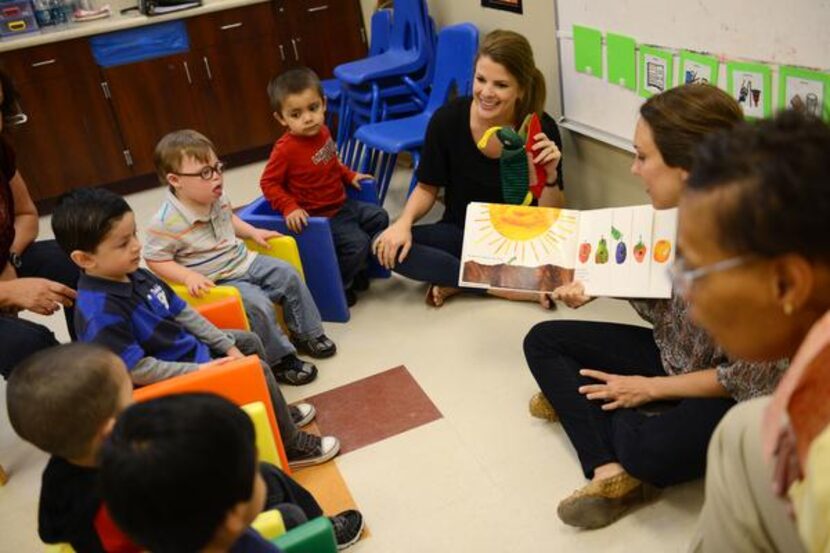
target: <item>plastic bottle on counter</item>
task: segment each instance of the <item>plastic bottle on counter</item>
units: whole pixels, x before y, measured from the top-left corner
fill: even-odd
[[[33,0],[33,3],[35,11],[35,16],[39,27],[44,27],[55,24],[52,18],[50,7],[51,0]]]
[[[66,24],[68,21],[63,0],[49,0],[49,4],[52,20],[54,25]]]

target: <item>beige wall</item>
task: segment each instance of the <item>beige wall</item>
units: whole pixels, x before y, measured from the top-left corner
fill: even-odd
[[[648,198],[643,191],[639,181],[629,173],[631,154],[588,138],[563,130],[563,152],[566,189],[569,206],[582,209],[610,206],[648,203]],[[555,37],[555,15],[554,0],[524,0],[524,13],[520,15],[502,11],[482,8],[480,0],[428,0],[430,13],[440,28],[453,23],[471,22],[478,26],[482,34],[497,28],[503,28],[513,30],[526,36],[532,46],[537,65],[545,76],[548,86],[547,110],[552,114],[560,115],[560,97],[557,47]],[[367,27],[377,0],[361,0]]]

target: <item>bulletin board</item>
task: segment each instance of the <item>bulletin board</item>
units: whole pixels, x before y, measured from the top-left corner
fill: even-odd
[[[681,83],[680,51],[687,50],[713,55],[721,60],[717,85],[722,89],[728,88],[726,62],[764,63],[770,68],[773,105],[777,109],[782,65],[828,72],[830,68],[830,0],[693,0],[656,2],[652,0],[554,0],[556,4],[558,54],[560,59],[560,73],[562,126],[632,152],[632,138],[640,106],[645,99],[640,92],[609,82],[607,73],[608,33],[626,35],[637,41],[638,79],[642,76],[639,61],[641,47],[655,46],[673,53],[673,83]],[[602,30],[602,78],[579,72],[575,68],[573,25]]]

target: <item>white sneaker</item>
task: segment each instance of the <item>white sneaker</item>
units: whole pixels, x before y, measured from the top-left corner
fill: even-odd
[[[300,430],[293,444],[286,447],[286,454],[288,458],[289,465],[292,469],[321,464],[333,458],[339,453],[340,447],[340,443],[338,439],[332,436],[324,436],[322,437]]]
[[[316,418],[316,409],[312,404],[306,403],[298,403],[289,407],[293,421],[297,427],[304,427],[311,423]]]

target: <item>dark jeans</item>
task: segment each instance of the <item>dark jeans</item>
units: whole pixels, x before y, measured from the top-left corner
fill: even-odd
[[[17,272],[19,278],[36,277],[45,278],[65,285],[76,290],[80,272],[76,265],[60,247],[55,240],[44,240],[35,242],[29,245],[21,256],[22,266]],[[74,307],[64,308],[67,327],[72,340],[76,340],[74,325]]]
[[[662,487],[695,479],[705,475],[707,444],[719,421],[735,402],[724,398],[687,398],[670,404],[667,409],[647,415],[642,409],[619,409],[608,412],[601,410],[601,401],[588,401],[577,389],[582,385],[594,383],[593,379],[579,375],[580,368],[591,368],[621,375],[666,376],[651,329],[627,325],[578,321],[548,321],[535,325],[524,340],[524,352],[531,371],[543,393],[555,409],[567,434],[576,450],[586,478],[592,478],[595,467],[612,462],[619,462],[629,474],[645,482]]]
[[[265,506],[265,510],[276,509],[283,515],[283,519],[286,529],[290,529],[309,520],[319,517],[324,513],[316,500],[308,491],[277,467],[269,463],[260,462],[260,471],[266,484],[267,492]]]
[[[12,315],[0,315],[0,343],[0,374],[7,379],[14,367],[30,355],[36,352],[58,344],[54,334],[44,326]],[[39,277],[58,282],[75,289],[79,275],[78,268],[57,244],[54,240],[46,240],[32,243],[21,255],[22,266],[17,272],[19,278]],[[70,337],[75,340],[73,307],[63,308]]]
[[[450,287],[458,287],[460,262],[463,240],[463,229],[452,223],[437,222],[432,224],[416,225],[412,227],[412,246],[406,259],[394,267],[394,271],[410,279]],[[471,288],[471,291],[482,292]]]
[[[0,341],[2,345],[0,349],[0,373],[4,378],[8,378],[13,368],[30,355],[47,348],[59,345],[53,333],[46,327],[24,319],[6,315],[0,315]]]
[[[348,198],[337,214],[329,219],[342,279],[345,287],[351,286],[353,279],[365,266],[370,253],[371,242],[375,236],[387,228],[389,222],[388,215],[381,206]]]

